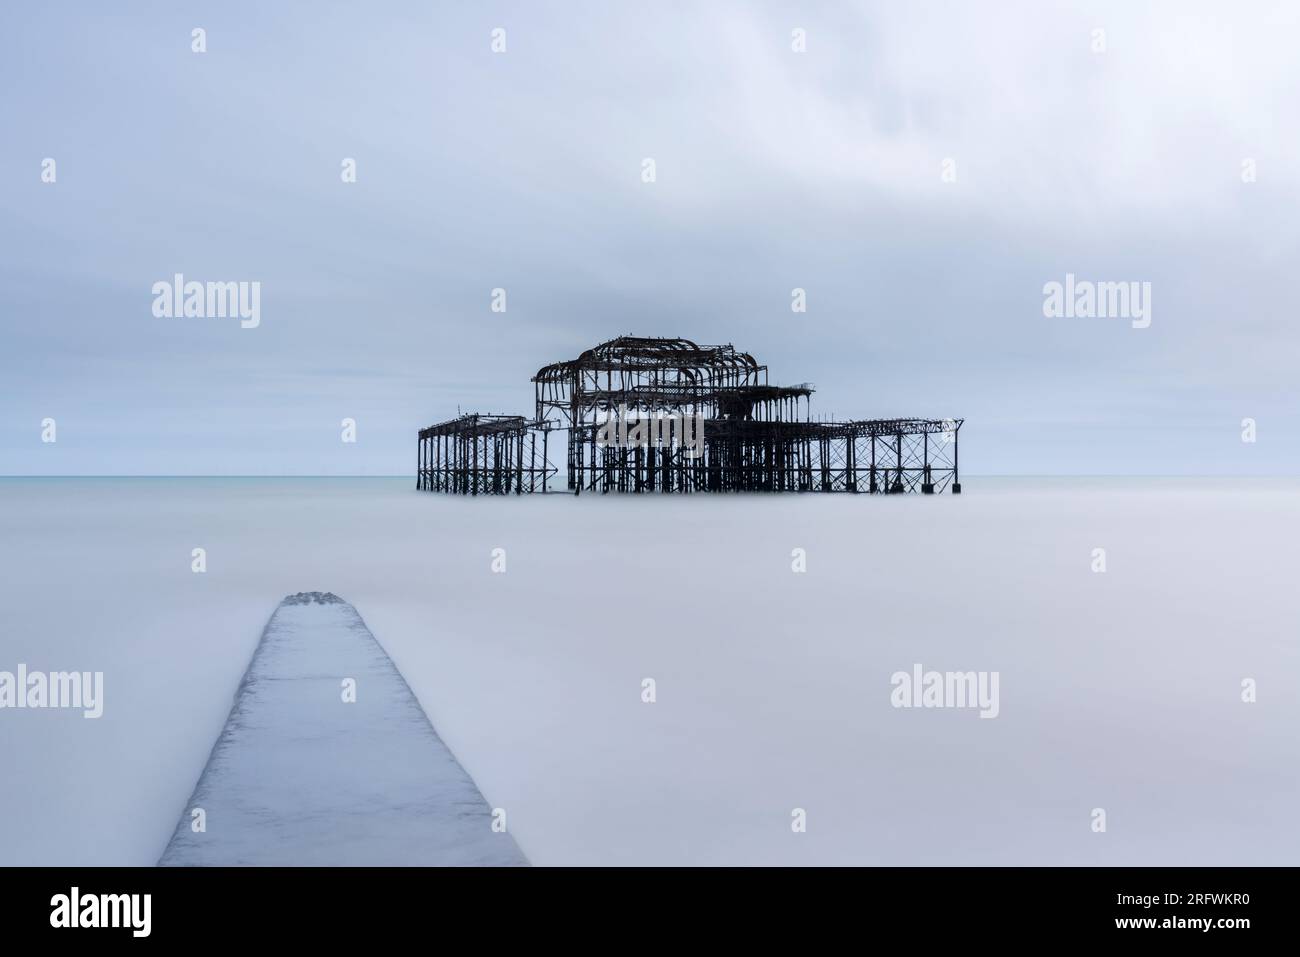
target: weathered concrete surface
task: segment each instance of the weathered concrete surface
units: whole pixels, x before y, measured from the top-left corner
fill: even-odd
[[[492,831],[491,809],[471,779],[438,736],[409,687],[352,606],[332,594],[312,592],[287,597],[271,617],[240,686],[229,718],[159,864],[173,865],[527,865],[511,835]],[[204,810],[206,831],[194,831],[194,808]],[[345,702],[345,679],[355,680],[355,702]]]

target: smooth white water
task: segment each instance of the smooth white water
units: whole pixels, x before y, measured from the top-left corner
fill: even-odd
[[[1,479],[0,491],[0,669],[104,671],[104,716],[89,721],[76,711],[0,709],[0,864],[154,864],[207,759],[266,620],[286,593],[331,590],[353,604],[402,672],[435,726],[533,863],[1285,864],[1300,854],[1299,643],[1293,597],[1300,483],[1284,480],[966,479],[961,497],[774,496],[451,498],[414,492],[412,480],[212,479]],[[927,669],[999,672],[1000,713],[892,708],[890,675],[919,663]],[[192,548],[207,549],[207,573],[191,573]],[[807,810],[807,833],[791,833],[791,809]],[[1258,702],[1241,702],[1242,679],[1257,681]],[[807,573],[791,572],[793,548],[806,549]],[[1091,571],[1093,548],[1106,548],[1107,572]],[[1091,810],[1106,809],[1107,832],[1093,833]],[[642,679],[656,680],[657,702],[642,703]],[[506,573],[492,572],[494,548],[506,549]]]

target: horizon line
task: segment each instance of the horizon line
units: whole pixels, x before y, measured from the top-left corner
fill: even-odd
[[[414,479],[414,473],[355,474],[283,473],[270,474],[228,473],[84,473],[34,474],[0,474],[0,479],[258,479]],[[1241,478],[1300,478],[1300,473],[1279,472],[1275,473],[964,473],[964,478]]]

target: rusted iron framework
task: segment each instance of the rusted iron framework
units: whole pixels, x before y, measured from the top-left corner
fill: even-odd
[[[471,494],[546,491],[552,474],[547,455],[549,431],[562,428],[566,435],[566,483],[571,492],[807,491],[884,493],[961,491],[958,468],[958,434],[963,420],[899,418],[824,422],[811,419],[812,384],[770,385],[767,367],[731,345],[699,345],[689,340],[624,336],[604,342],[573,359],[545,366],[535,376],[535,417],[467,415],[421,431],[418,488]],[[611,420],[641,424],[640,442],[609,442]],[[682,431],[688,421],[696,426],[694,434]],[[536,458],[538,437],[542,444],[541,459]],[[522,464],[527,445],[529,465]]]
[[[546,424],[526,421],[522,416],[470,413],[419,431],[417,482],[418,489],[474,495],[483,494],[520,494],[544,491],[548,480],[556,470],[547,464],[547,441],[549,430]]]

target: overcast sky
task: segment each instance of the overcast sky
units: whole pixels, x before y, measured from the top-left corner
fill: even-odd
[[[411,474],[417,427],[469,410],[532,413],[532,372],[625,332],[734,343],[769,365],[772,382],[815,383],[814,410],[838,417],[965,417],[961,460],[966,473],[1296,473],[1300,468],[1300,329],[1293,290],[1300,248],[1300,4],[803,3],[699,1],[678,3],[5,3],[0,18],[0,474]],[[261,282],[260,326],[248,330],[232,319],[155,317],[152,285],[179,272],[189,280]],[[1070,273],[1087,280],[1151,282],[1151,326],[1140,330],[1123,318],[1045,318],[1043,286]],[[340,442],[341,419],[357,420],[357,443]],[[507,312],[490,311],[493,288],[507,289]],[[40,441],[44,418],[57,420],[57,443]],[[793,288],[806,289],[807,313],[791,312]],[[341,181],[343,159],[356,159],[357,183]],[[192,52],[193,28],[205,29],[207,53]],[[1241,442],[1246,417],[1257,421],[1258,441]],[[55,159],[56,182],[41,182],[44,159]],[[491,50],[496,27],[505,28],[506,53]],[[642,182],[643,159],[654,159],[656,182]],[[792,50],[793,30],[805,30],[806,52]]]

